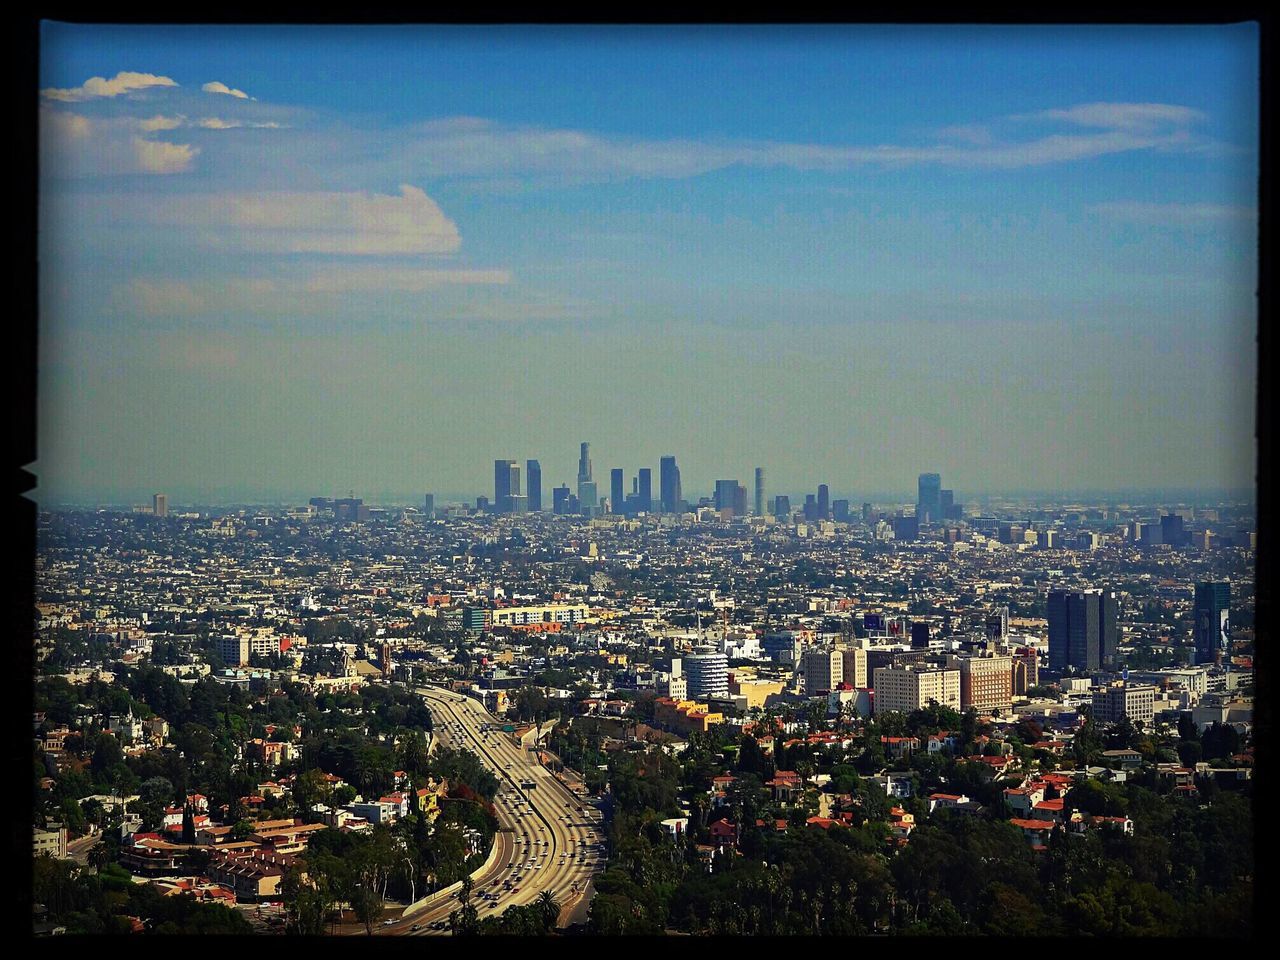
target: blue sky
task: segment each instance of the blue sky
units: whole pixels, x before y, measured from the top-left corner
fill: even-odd
[[[41,499],[241,498],[361,490],[372,499],[435,491],[485,492],[495,457],[540,458],[548,483],[572,479],[578,440],[592,440],[598,466],[634,470],[675,452],[692,493],[763,464],[778,492],[911,490],[917,472],[937,469],[960,496],[1014,489],[1242,487],[1252,485],[1257,144],[1257,31],[1253,26],[1136,28],[428,28],[112,27],[45,24],[41,66],[42,200]]]

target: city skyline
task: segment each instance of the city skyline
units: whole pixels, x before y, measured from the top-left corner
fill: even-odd
[[[143,501],[162,488],[172,501],[258,500],[354,490],[372,499],[491,492],[493,458],[541,456],[549,486],[572,482],[571,437],[595,437],[601,469],[653,467],[676,450],[687,500],[763,466],[772,496],[829,483],[831,498],[909,489],[922,469],[940,470],[959,501],[985,492],[1249,489],[1254,483],[1257,27],[1085,28],[425,28],[115,27],[44,24],[41,65],[41,342],[35,499],[42,503]]]

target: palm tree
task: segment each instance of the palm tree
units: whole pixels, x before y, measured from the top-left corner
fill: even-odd
[[[554,928],[559,918],[561,906],[550,890],[545,890],[537,897],[536,904],[543,917],[545,927],[548,931]]]

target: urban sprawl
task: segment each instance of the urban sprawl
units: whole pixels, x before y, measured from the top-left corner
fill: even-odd
[[[572,934],[923,934],[1239,936],[1252,933],[1253,817],[1254,503],[959,499],[933,472],[919,475],[915,504],[831,500],[827,484],[801,498],[769,494],[760,468],[750,489],[731,478],[696,500],[683,490],[675,456],[628,479],[619,468],[600,489],[584,442],[576,482],[543,492],[539,461],[495,461],[493,494],[469,502],[374,506],[352,496],[281,507],[172,505],[162,493],[146,508],[41,512],[36,560],[33,922],[37,933],[224,933],[369,935]]]

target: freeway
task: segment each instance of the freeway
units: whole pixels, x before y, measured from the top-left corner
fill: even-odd
[[[591,878],[603,868],[606,859],[599,813],[583,795],[562,783],[537,762],[536,753],[522,747],[500,729],[501,723],[473,699],[434,687],[416,687],[414,691],[425,698],[433,716],[433,744],[467,748],[478,756],[499,779],[499,790],[494,802],[499,823],[495,854],[473,877],[472,901],[482,918],[499,915],[506,907],[532,904],[543,891],[550,891],[561,905],[560,925],[565,925],[587,892]],[[459,904],[454,895],[438,896],[400,920],[385,925],[379,932],[417,935],[432,934]]]

